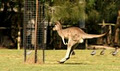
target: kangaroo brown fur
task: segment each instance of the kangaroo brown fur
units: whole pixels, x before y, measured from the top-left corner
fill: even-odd
[[[101,37],[107,34],[107,33],[102,34],[98,35],[88,34],[86,33],[81,29],[77,27],[72,27],[64,29],[62,29],[62,26],[58,20],[55,24],[55,26],[53,28],[54,32],[56,30],[60,37],[61,37],[64,44],[65,45],[67,45],[67,49],[66,56],[58,62],[61,63],[63,63],[70,58],[70,55],[74,48],[72,46],[76,44],[77,43],[83,43],[84,41],[84,39],[89,39]],[[64,38],[68,39],[68,43],[65,43],[64,39],[66,39]]]

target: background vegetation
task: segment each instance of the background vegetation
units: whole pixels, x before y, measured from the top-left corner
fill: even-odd
[[[116,24],[118,15],[118,11],[120,7],[120,5],[119,7],[120,1],[116,0],[59,0],[55,0],[49,4],[49,3],[46,5],[48,10],[47,17],[50,18],[51,21],[55,21],[58,20],[63,24],[61,25],[65,25],[64,27],[68,25],[71,26],[77,26],[83,29],[88,33],[97,34],[95,33],[99,34],[98,33],[100,34],[101,32],[101,28],[98,24],[103,22]],[[112,28],[112,39],[109,41],[114,42],[113,40],[115,39],[115,32],[114,34],[115,30],[116,29]],[[96,44],[96,39],[92,40],[89,40],[89,43]],[[81,24],[85,25],[85,27],[81,27]],[[62,40],[57,40],[60,42]],[[103,28],[102,31],[105,31]],[[111,44],[115,44],[113,43],[108,43]],[[108,26],[107,29],[108,31]],[[59,39],[59,37],[57,38]]]
[[[82,21],[83,25],[85,22],[85,27],[84,29],[89,33],[100,33],[100,29],[99,28],[98,23],[101,23],[103,20],[108,23],[112,23],[116,24],[117,17],[118,15],[118,11],[120,7],[120,5],[119,7],[120,2],[119,0],[41,0],[39,1],[43,2],[45,1],[45,5],[46,11],[45,9],[46,15],[46,17],[49,22],[51,21],[53,22],[57,20],[60,20],[62,24],[66,25],[65,26],[69,25],[70,26],[79,26],[81,21]],[[23,27],[23,20],[24,14],[23,16],[24,8],[24,0],[0,0],[0,27],[4,27],[9,28],[9,30],[1,29],[0,31],[1,35],[0,36],[3,38],[0,38],[1,40],[0,44],[2,45],[0,46],[11,47],[16,47],[17,42],[16,40],[18,35],[17,34],[19,30],[24,31],[20,29]],[[51,34],[48,34],[48,38],[52,38],[53,34],[49,33]],[[52,45],[51,44],[52,39],[48,39],[48,44]],[[51,30],[51,25],[50,26],[49,24],[48,29]],[[8,41],[5,40],[9,40],[9,42],[10,43],[6,44]],[[60,40],[58,36],[58,40]],[[50,30],[49,32],[51,32]],[[61,41],[57,41],[59,42]],[[22,38],[22,35],[21,36]]]

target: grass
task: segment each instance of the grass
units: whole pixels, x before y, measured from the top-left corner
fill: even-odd
[[[0,71],[119,71],[120,69],[120,54],[119,52],[117,56],[113,56],[109,53],[113,50],[106,50],[106,51],[105,55],[99,55],[99,54],[101,50],[97,50],[97,54],[95,56],[91,56],[90,54],[92,50],[75,50],[76,54],[77,55],[71,56],[71,58],[63,64],[60,64],[56,62],[61,59],[63,57],[64,57],[66,51],[64,50],[46,50],[45,53],[45,64],[44,64],[40,61],[42,61],[42,52],[40,49],[38,52],[38,63],[36,64],[34,64],[34,51],[29,55],[27,57],[27,62],[24,62],[24,57],[23,59],[24,55],[23,56],[24,52],[23,50],[17,51],[19,50],[0,49]]]

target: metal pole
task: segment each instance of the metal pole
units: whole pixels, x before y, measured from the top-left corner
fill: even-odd
[[[26,58],[28,57],[26,56],[26,29],[24,24],[24,31],[23,31],[24,62],[26,62]],[[25,23],[24,23],[25,24]]]
[[[25,16],[24,17],[24,21],[23,28],[23,41],[24,53],[24,62],[26,62],[26,57],[27,59],[26,52],[26,29]],[[25,3],[25,8],[26,10],[26,0],[25,1],[24,5]],[[24,16],[25,14],[26,16],[26,13],[24,9]]]
[[[35,48],[34,46],[35,50],[35,63],[37,63],[37,31],[38,19],[38,0],[36,0],[36,17],[35,30]]]
[[[46,24],[44,20],[44,42],[43,46],[44,44],[43,49],[43,63],[45,63],[45,53],[46,41]],[[44,3],[45,5],[45,0],[44,0],[43,5],[43,18],[45,18],[45,6]]]

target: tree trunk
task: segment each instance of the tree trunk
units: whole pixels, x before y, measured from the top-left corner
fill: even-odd
[[[119,44],[119,34],[120,30],[118,26],[119,24],[120,26],[120,11],[119,9],[118,14],[117,21],[115,31],[115,38],[114,43]]]
[[[118,27],[115,31],[115,41],[113,41],[117,44],[119,44],[119,31],[120,31]]]

